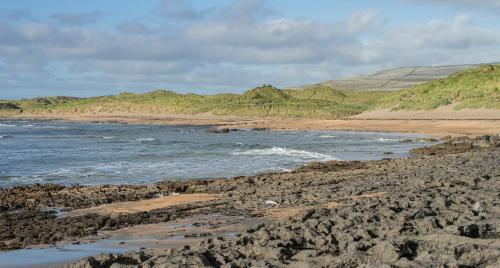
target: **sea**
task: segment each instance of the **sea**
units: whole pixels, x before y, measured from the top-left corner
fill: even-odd
[[[408,142],[404,140],[426,137],[421,135],[375,132],[331,131],[269,131],[242,129],[228,133],[211,133],[208,126],[171,126],[116,124],[68,123],[45,121],[16,121],[2,120],[0,124],[0,187],[9,187],[39,183],[54,183],[66,185],[135,184],[147,184],[165,180],[178,180],[222,178],[266,172],[288,171],[313,161],[346,160],[368,160],[407,157],[410,149],[430,145],[430,142]]]

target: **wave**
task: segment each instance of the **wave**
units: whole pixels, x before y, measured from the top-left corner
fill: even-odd
[[[55,125],[39,124],[26,124],[19,127],[26,128],[43,129],[69,129],[72,127],[68,126]],[[13,125],[11,126],[16,126],[14,125]],[[0,125],[1,127],[1,123]]]
[[[336,136],[334,135],[321,135],[320,138],[336,138]]]
[[[0,127],[16,127],[16,125],[10,124],[1,124],[0,122]]]
[[[13,138],[13,136],[7,135],[0,135],[0,139],[11,138]]]
[[[148,144],[154,144],[156,145],[161,143],[160,140],[153,138],[137,138],[133,140],[136,142]]]
[[[399,139],[384,138],[380,138],[378,139],[377,140],[377,141],[382,142],[399,142]]]
[[[296,157],[304,159],[314,159],[326,161],[327,160],[337,160],[332,156],[328,155],[319,153],[293,149],[278,147],[271,147],[273,148],[261,149],[254,149],[245,151],[233,152],[233,155],[239,155],[246,156],[244,155],[255,156],[281,156]]]
[[[113,136],[109,136],[97,135],[84,135],[86,136],[82,136],[79,138],[86,139],[114,139],[117,137]]]

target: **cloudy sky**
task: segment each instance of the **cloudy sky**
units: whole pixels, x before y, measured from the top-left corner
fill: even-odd
[[[310,1],[288,0],[141,0],[82,0],[78,1],[54,0],[24,0],[20,1],[0,1],[0,98],[16,98],[55,95],[87,96],[113,94],[123,91],[142,92],[158,88],[197,93],[240,92],[260,84],[269,83],[280,87],[310,83],[369,72],[391,67],[494,62],[500,61],[500,0],[364,0],[342,1],[320,0]]]

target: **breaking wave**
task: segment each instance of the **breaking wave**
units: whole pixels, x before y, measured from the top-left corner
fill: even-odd
[[[278,147],[271,147],[273,148],[261,149],[254,149],[245,151],[233,152],[233,155],[268,156],[280,156],[295,157],[303,159],[313,159],[326,161],[327,160],[337,160],[332,156],[328,155],[319,153],[293,149]]]
[[[398,139],[384,138],[381,138],[377,139],[377,141],[382,142],[396,142],[400,141]]]
[[[137,138],[133,140],[136,142],[146,144],[157,145],[161,144],[161,141],[157,139],[153,138]]]

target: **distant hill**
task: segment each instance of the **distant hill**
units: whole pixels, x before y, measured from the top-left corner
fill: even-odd
[[[440,79],[417,85],[408,89],[391,93],[385,96],[378,101],[376,107],[383,108],[388,108],[392,110],[432,110],[442,106],[451,105],[455,105],[455,109],[470,108],[487,108],[500,109],[500,65],[484,65],[478,68],[462,71],[454,74],[446,78]]]
[[[326,81],[318,84],[338,89],[345,90],[358,90],[362,91],[373,90],[396,91],[430,81],[443,78],[460,71],[479,67],[482,64],[471,64],[469,65],[432,66],[422,67],[413,67],[397,68],[380,71],[375,73],[342,79]],[[306,86],[290,87],[291,88],[299,89],[308,87],[311,85],[304,85]]]

